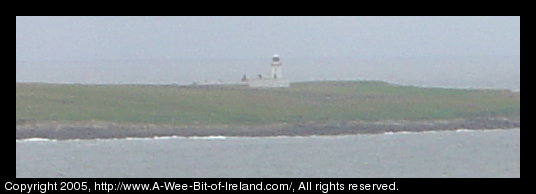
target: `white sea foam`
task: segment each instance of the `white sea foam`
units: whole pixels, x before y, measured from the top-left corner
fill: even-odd
[[[401,132],[386,132],[382,133],[385,135],[389,135],[404,134],[408,134],[419,133],[417,132],[403,131],[399,131]]]
[[[28,138],[26,139],[17,139],[16,142],[51,142],[56,141],[58,140],[43,138]]]
[[[159,136],[161,137],[157,137],[151,138],[156,140],[163,139],[161,140],[170,139],[182,139],[180,138],[184,139],[186,137],[176,136]]]
[[[470,132],[489,132],[505,130],[511,130],[509,129],[458,129],[453,131],[449,130],[415,131],[386,132],[378,134],[356,134],[334,135],[321,135],[299,136],[264,136],[260,137],[240,136],[195,136],[191,137],[177,136],[168,136],[146,137],[137,137],[115,138],[108,138],[86,139],[75,139],[61,140],[42,138],[37,138],[17,139],[16,141],[17,143],[28,142],[46,142],[69,141],[83,141],[87,140],[100,141],[128,140],[133,141],[156,140],[188,139],[191,140],[214,140],[237,139],[281,139],[292,138],[297,139],[316,138],[314,139],[323,138],[342,138],[354,136],[367,135],[398,135],[419,134],[430,133],[453,132],[465,133]],[[518,127],[513,129],[519,129]]]
[[[450,132],[454,132],[450,130],[432,130],[430,131],[409,131],[391,132],[385,132],[381,134],[385,135],[389,135],[408,134],[414,134],[433,133]],[[511,129],[457,129],[453,131],[456,132],[489,132],[494,131],[509,130]],[[373,135],[377,135],[375,134],[370,134]],[[517,129],[519,128],[514,128]]]
[[[209,140],[222,139],[226,139],[229,137],[225,136],[195,136],[193,137],[188,137],[188,139],[205,139]]]
[[[457,129],[456,132],[473,132],[476,130],[466,129]]]

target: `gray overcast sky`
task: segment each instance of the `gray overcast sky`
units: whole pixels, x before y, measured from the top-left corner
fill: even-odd
[[[277,53],[287,57],[312,57],[316,56],[339,57],[402,56],[520,56],[520,17],[16,17],[16,59],[33,61],[48,60],[126,60],[149,59],[210,58],[236,58],[265,57]]]

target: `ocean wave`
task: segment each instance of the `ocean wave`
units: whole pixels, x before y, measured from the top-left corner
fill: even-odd
[[[29,138],[25,139],[17,139],[16,142],[51,142],[58,141],[54,139],[42,138]]]
[[[432,133],[451,132],[465,133],[466,132],[491,132],[496,131],[513,130],[511,129],[458,129],[454,130],[440,130],[422,131],[408,131],[390,132],[385,132],[380,134],[386,135],[390,135],[407,134],[419,134]],[[520,129],[518,128],[512,128],[515,129]],[[373,135],[375,134],[370,134]]]
[[[187,139],[198,139],[213,140],[217,140],[226,139],[230,137],[228,136],[194,136],[192,137],[187,137]]]
[[[491,132],[496,131],[513,130],[511,129],[458,129],[454,130],[443,130],[421,131],[404,131],[392,132],[392,131],[381,133],[359,134],[330,135],[320,135],[298,136],[193,136],[189,137],[181,136],[168,136],[146,137],[137,137],[115,138],[108,138],[86,139],[70,139],[62,140],[43,138],[36,138],[16,139],[16,143],[29,142],[47,142],[70,141],[82,141],[89,140],[104,141],[125,140],[134,141],[157,140],[171,140],[175,139],[196,140],[216,140],[239,139],[256,139],[260,138],[265,139],[280,139],[289,138],[300,139],[313,138],[317,139],[324,138],[343,138],[353,136],[368,135],[397,135],[420,134],[430,133],[453,132],[461,133],[476,132]],[[521,128],[512,128],[518,130]]]

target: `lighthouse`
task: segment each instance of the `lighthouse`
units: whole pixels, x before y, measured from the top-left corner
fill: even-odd
[[[271,78],[274,79],[282,79],[282,75],[281,64],[282,64],[278,55],[276,54],[272,56],[271,71]]]
[[[249,78],[249,79],[244,75],[242,78],[242,84],[246,84],[250,87],[261,88],[276,88],[289,87],[290,85],[289,81],[284,79],[283,80],[282,71],[282,67],[281,69],[282,64],[279,55],[275,54],[272,58],[272,61],[270,65],[271,71],[269,76],[262,76],[262,74],[258,74],[258,78]]]

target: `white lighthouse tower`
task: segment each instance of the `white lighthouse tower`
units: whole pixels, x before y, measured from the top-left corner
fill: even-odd
[[[282,79],[282,73],[281,66],[282,64],[278,55],[276,54],[275,54],[272,59],[271,68],[271,79]]]
[[[249,79],[244,75],[243,79],[242,77],[242,82],[246,84],[250,87],[267,88],[272,88],[289,87],[290,85],[289,81],[284,79],[283,80],[282,71],[280,57],[276,54],[272,56],[272,61],[270,67],[271,67],[271,71],[270,76],[263,77],[260,73],[258,77],[259,78],[253,78]]]

